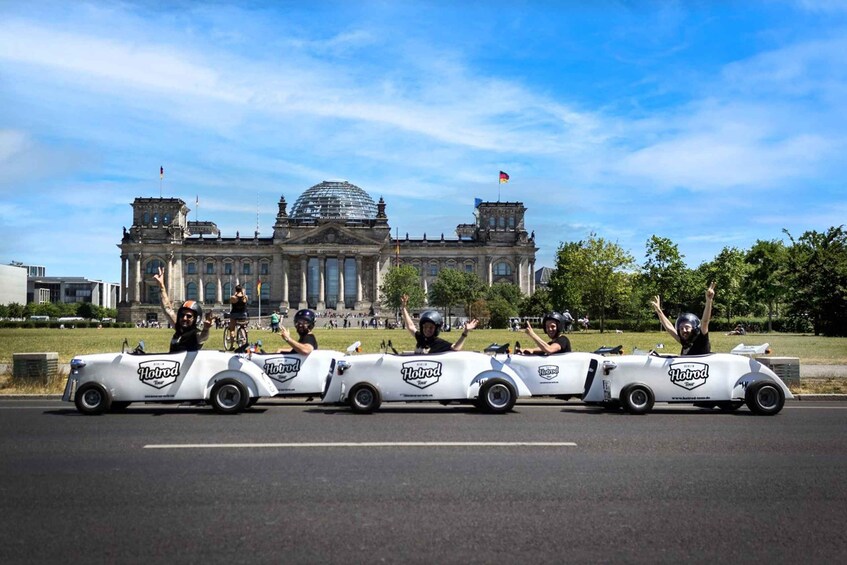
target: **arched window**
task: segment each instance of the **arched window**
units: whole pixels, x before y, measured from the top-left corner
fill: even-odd
[[[504,261],[500,261],[494,265],[494,276],[508,276],[512,274],[512,269],[510,264]]]
[[[224,283],[222,291],[223,301],[224,303],[228,303],[229,299],[232,295],[233,286],[232,283],[226,282],[228,283]]]
[[[145,270],[145,274],[151,275],[154,274],[158,274],[160,266],[163,270],[165,266],[164,262],[159,259],[152,259],[146,263]]]
[[[159,216],[157,212],[153,214],[152,219],[152,223],[153,225],[157,225],[158,224]]]
[[[165,213],[162,218],[162,224],[166,226],[170,224],[170,217],[168,213]]]
[[[186,289],[185,293],[186,297],[186,300],[198,300],[198,288],[196,283],[192,281],[186,284]]]
[[[499,227],[501,228],[505,228],[506,226],[506,222],[505,217],[501,216],[499,219]]]
[[[216,287],[217,285],[213,282],[207,282],[204,286],[204,300],[206,303],[217,302],[216,291]]]

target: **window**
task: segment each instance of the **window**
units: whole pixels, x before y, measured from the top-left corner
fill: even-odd
[[[159,220],[159,216],[158,213],[154,213],[152,217],[152,224],[157,225]]]
[[[506,222],[505,217],[501,216],[499,219],[499,227],[501,228],[505,228],[506,224]]]
[[[186,271],[188,275],[193,275],[197,274],[197,266],[195,262],[189,262],[186,266]]]
[[[494,275],[499,276],[508,276],[512,274],[511,265],[504,261],[500,261],[494,265]]]
[[[224,264],[224,274],[227,275],[232,275],[233,273],[233,264],[230,262],[228,262]]]
[[[438,272],[438,265],[436,264],[430,264],[428,267],[430,277],[431,276],[437,276]]]
[[[162,224],[168,226],[166,225],[170,225],[170,217],[168,213],[165,213],[163,216],[162,220]]]
[[[213,282],[207,282],[204,287],[204,302],[208,303],[213,302],[217,302],[216,291],[216,284]]]
[[[223,285],[222,290],[223,302],[228,303],[229,299],[233,293],[233,284],[228,282]]]
[[[160,267],[164,269],[165,265],[161,260],[157,259],[153,259],[148,261],[145,268],[145,274],[151,275],[154,274],[158,274]]]
[[[245,275],[250,275],[251,273],[251,264],[249,263],[243,263],[242,268],[242,274]]]
[[[186,284],[186,300],[198,300],[198,288],[196,282],[190,282]]]
[[[215,264],[212,262],[207,262],[206,264],[206,268],[205,273],[208,274],[214,274],[215,272]]]
[[[509,217],[509,227],[510,229],[514,229],[515,227],[515,218],[513,215]]]
[[[268,275],[269,271],[269,264],[265,262],[264,262],[260,264],[260,274],[263,275]]]
[[[474,265],[470,263],[466,263],[464,267],[465,268],[465,272],[470,273],[474,272]]]
[[[489,218],[489,227],[494,228],[496,227],[496,218],[492,216],[490,217]]]

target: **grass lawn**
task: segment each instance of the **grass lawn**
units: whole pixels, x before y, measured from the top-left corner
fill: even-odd
[[[38,352],[58,352],[60,367],[68,364],[74,355],[82,354],[120,351],[125,338],[133,348],[140,340],[144,340],[148,352],[167,351],[172,331],[167,329],[108,329],[0,329],[0,364],[8,365],[7,373],[0,383],[0,393],[21,392],[21,384],[10,379],[13,353]],[[713,352],[727,352],[740,343],[751,345],[769,343],[773,356],[800,357],[800,364],[847,365],[847,338],[830,338],[796,334],[752,334],[745,336],[728,336],[714,331],[711,338]],[[663,343],[662,353],[674,354],[679,352],[679,347],[668,334],[659,332],[629,333],[617,334],[593,330],[568,334],[575,351],[593,351],[602,346],[623,345],[625,353],[631,353],[634,348],[649,350]],[[404,330],[349,329],[316,329],[315,333],[321,348],[343,351],[354,341],[360,340],[362,353],[377,352],[382,341],[390,340],[399,351],[410,350],[415,346],[412,337]],[[524,347],[532,344],[524,333],[505,330],[477,330],[470,333],[464,347],[465,351],[481,351],[492,343],[513,345],[519,340]],[[280,337],[267,330],[251,330],[250,341],[261,340],[266,351],[273,351],[284,345]],[[207,348],[222,348],[222,330],[213,330]],[[456,341],[459,332],[446,332],[441,335],[449,341]],[[44,386],[22,392],[43,391]],[[61,389],[61,383],[56,383],[50,389]]]

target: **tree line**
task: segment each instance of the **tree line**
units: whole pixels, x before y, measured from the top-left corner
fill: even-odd
[[[704,305],[704,289],[714,280],[717,291],[713,309],[713,319],[723,319],[730,328],[734,321],[750,318],[766,318],[762,330],[773,331],[777,319],[781,330],[832,336],[847,336],[847,233],[841,225],[822,232],[808,231],[796,238],[784,229],[788,243],[778,240],[758,240],[748,250],[725,246],[713,259],[691,269],[687,266],[677,244],[668,238],[653,235],[646,243],[643,263],[637,263],[632,254],[617,244],[592,233],[584,240],[561,243],[556,253],[556,263],[547,289],[538,289],[530,296],[523,296],[516,284],[496,283],[488,288],[476,274],[450,269],[441,270],[425,297],[418,270],[410,265],[396,266],[390,269],[380,289],[384,306],[398,311],[401,296],[408,293],[410,307],[418,308],[427,303],[444,311],[449,320],[452,315],[478,318],[492,328],[506,328],[510,318],[518,316],[542,316],[550,310],[563,311],[568,308],[574,316],[590,315],[604,332],[607,320],[624,321],[629,329],[642,330],[656,328],[655,315],[648,304],[651,297],[660,295],[663,307],[670,318],[684,312],[701,312]]]

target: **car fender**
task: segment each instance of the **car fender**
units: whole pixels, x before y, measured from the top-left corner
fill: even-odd
[[[211,394],[211,390],[217,382],[226,379],[231,379],[239,382],[244,385],[247,390],[250,397],[272,397],[277,393],[277,389],[271,378],[254,364],[246,360],[234,357],[233,361],[237,360],[241,364],[237,368],[231,367],[217,373],[209,379],[206,385],[204,398],[209,399]]]
[[[517,392],[518,397],[531,397],[531,392],[527,386],[520,377],[510,371],[505,371],[492,369],[484,371],[473,378],[468,386],[468,398],[478,398],[480,388],[488,379],[499,378],[511,384]]]
[[[762,365],[763,371],[747,373],[738,379],[735,384],[732,391],[732,399],[744,400],[746,396],[746,391],[749,386],[755,382],[762,381],[770,381],[777,385],[783,392],[786,400],[794,399],[793,395],[785,383],[774,373],[768,368]]]

